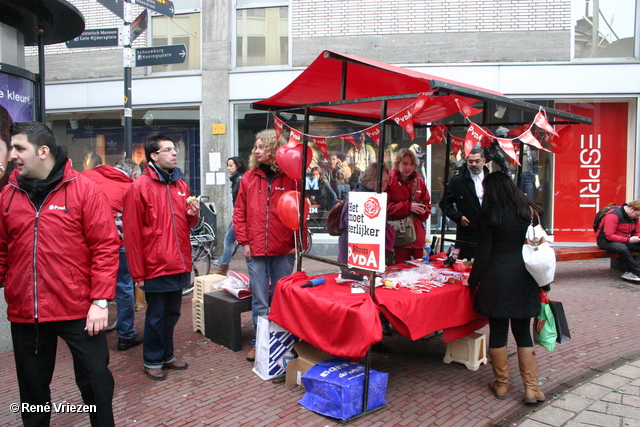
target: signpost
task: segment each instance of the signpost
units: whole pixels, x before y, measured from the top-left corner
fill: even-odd
[[[135,50],[134,67],[174,64],[184,63],[187,55],[186,47],[183,43],[176,45],[157,46],[142,48],[136,48]]]
[[[143,32],[147,29],[148,25],[148,12],[146,8],[129,26],[130,38],[131,43]]]
[[[132,4],[133,3],[169,17],[172,18],[174,15],[175,9],[172,1],[168,0],[132,0]]]
[[[105,47],[118,46],[118,28],[104,28],[102,29],[87,29],[79,36],[72,40],[65,42],[67,48]]]

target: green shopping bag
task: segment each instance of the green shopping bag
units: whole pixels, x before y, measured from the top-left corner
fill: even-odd
[[[549,303],[548,297],[546,292],[541,290],[540,292],[541,304],[541,311],[539,316],[534,319],[533,328],[534,342],[544,347],[550,351],[553,351],[555,347],[557,338],[557,333],[556,324],[552,310]]]

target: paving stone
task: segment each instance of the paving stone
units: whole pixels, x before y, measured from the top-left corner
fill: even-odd
[[[629,379],[633,379],[640,378],[640,368],[632,365],[628,364],[620,367],[612,371],[613,374],[625,377]]]
[[[623,393],[611,392],[603,397],[601,400],[606,402],[615,403],[622,403],[623,397]]]
[[[590,411],[602,413],[608,413],[607,411],[609,404],[610,403],[606,402],[599,400],[600,401],[596,401],[589,406],[588,409]]]
[[[584,411],[576,416],[575,421],[591,425],[602,427],[619,427],[621,422],[621,418],[613,415],[603,414],[596,412],[588,411]]]
[[[537,421],[548,424],[554,426],[561,426],[565,422],[577,415],[573,412],[569,411],[549,405],[545,407],[531,415],[531,419]]]
[[[629,377],[621,376],[611,373],[609,373],[592,379],[591,383],[600,385],[614,389],[623,388],[628,385],[629,385],[630,381]]]
[[[608,387],[601,386],[597,384],[588,383],[572,391],[572,393],[594,400],[600,399],[604,396],[612,391],[612,389]]]
[[[553,400],[551,405],[559,408],[576,413],[586,408],[595,402],[592,400],[576,394],[570,393],[571,394],[565,395],[561,398]]]
[[[621,395],[621,402],[616,402],[618,403],[622,403],[622,404],[635,407],[640,408],[640,397],[636,396],[628,395]]]
[[[527,419],[527,420],[519,424],[519,427],[548,427],[551,425],[545,423],[539,422],[531,419]]]
[[[621,426],[624,427],[640,427],[640,420],[634,419],[630,419],[624,418],[623,417]]]
[[[620,404],[616,404],[610,403],[612,404],[608,404],[607,411],[608,414],[613,415],[640,420],[640,408],[633,406],[626,405]]]

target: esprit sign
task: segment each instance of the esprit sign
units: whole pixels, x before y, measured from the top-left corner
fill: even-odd
[[[370,271],[385,272],[385,243],[386,219],[387,193],[380,194],[368,192],[350,192],[348,202],[349,215],[348,230],[348,266]]]
[[[553,200],[553,233],[555,242],[596,242],[596,235],[592,228],[594,216],[599,209],[612,202],[619,205],[634,197],[627,193],[627,183],[632,182],[633,169],[629,169],[628,155],[630,142],[627,134],[628,122],[628,104],[624,102],[591,102],[582,104],[556,104],[557,109],[589,117],[594,120],[593,125],[571,125],[571,134],[560,131],[559,152],[554,155],[553,174],[553,184],[544,182],[544,168],[552,167],[550,163],[541,163],[541,193],[536,199]],[[545,210],[551,213],[551,206],[545,203]]]

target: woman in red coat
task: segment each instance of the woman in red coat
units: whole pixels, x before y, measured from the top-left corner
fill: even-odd
[[[386,191],[388,195],[387,220],[399,220],[413,214],[413,222],[417,236],[413,243],[400,248],[396,248],[394,254],[395,263],[399,264],[411,259],[422,259],[426,236],[425,228],[423,222],[429,218],[431,211],[430,196],[423,178],[417,174],[418,162],[414,152],[408,149],[401,149],[395,154],[394,167],[390,174],[390,181]]]

